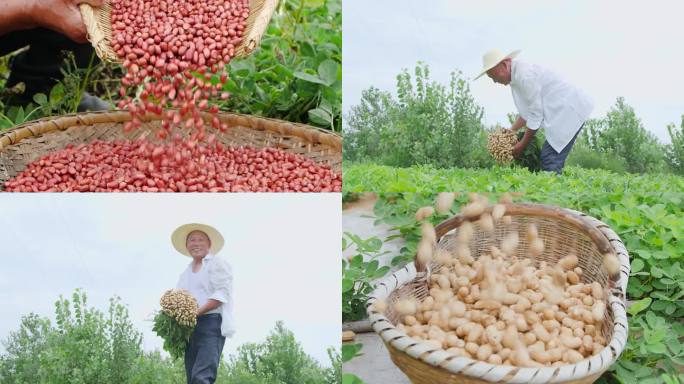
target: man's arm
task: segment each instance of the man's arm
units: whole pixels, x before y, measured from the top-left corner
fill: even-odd
[[[0,0],[0,35],[16,31],[41,27],[53,30],[66,36],[75,42],[82,43],[86,42],[87,31],[79,10],[79,4],[86,3],[99,8],[102,4],[102,0]]]
[[[228,263],[223,259],[217,256],[213,260],[209,272],[210,286],[213,292],[211,293],[208,301],[203,307],[198,310],[198,316],[217,307],[222,304],[230,305],[229,301],[232,301],[232,286],[233,278],[232,269]]]
[[[213,299],[209,299],[205,305],[198,309],[197,316],[200,316],[220,306],[222,303],[221,301]]]
[[[527,146],[529,144],[536,134],[537,130],[532,130],[534,129],[527,128],[523,137],[518,143],[514,145],[513,151],[513,155],[516,159],[520,157]]]
[[[518,116],[518,117],[511,127],[511,129],[513,132],[517,132],[518,130],[526,125],[526,121],[520,116]]]

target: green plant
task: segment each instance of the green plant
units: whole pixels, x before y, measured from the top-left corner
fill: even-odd
[[[362,344],[343,344],[342,347],[342,363],[347,362],[359,356],[363,354],[359,353],[363,346]],[[342,376],[342,384],[365,384],[362,380],[355,375],[348,373],[344,373]]]
[[[311,124],[336,131],[340,131],[342,98],[341,77],[342,38],[341,34],[342,18],[340,0],[286,0],[281,2],[256,52],[245,58],[233,60],[228,69],[230,76],[224,89],[230,92],[231,97],[222,105],[223,109]]]
[[[181,325],[173,318],[162,311],[161,311],[155,315],[153,330],[159,336],[164,339],[164,349],[175,359],[181,358],[185,355],[185,350],[192,334],[194,327]]]
[[[368,295],[374,290],[373,281],[382,277],[390,270],[388,266],[380,266],[377,258],[386,252],[381,252],[382,241],[375,237],[363,240],[358,236],[351,233],[345,233],[345,237],[343,237],[343,251],[349,248],[350,246],[355,245],[357,254],[353,255],[349,260],[342,259],[342,317],[343,321],[354,321],[362,319],[366,317],[366,312],[365,305],[368,299]]]
[[[277,322],[274,329],[263,343],[248,343],[239,347],[237,352],[222,368],[228,383],[240,383],[287,384],[291,383],[312,384],[327,384],[326,378],[333,376],[331,370],[321,368],[319,364],[304,352],[301,346],[294,337],[293,333],[285,328],[282,322]],[[333,359],[333,354],[329,352],[329,356]]]
[[[669,174],[620,175],[609,171],[598,169],[594,170],[575,167],[566,167],[561,177],[547,173],[532,173],[522,168],[495,167],[488,169],[437,168],[429,166],[415,166],[407,168],[398,168],[366,163],[345,163],[343,192],[383,191],[388,192],[407,192],[470,191],[492,192],[513,190],[522,191],[538,191],[552,195],[559,193],[570,198],[590,193],[625,190],[630,193],[636,190],[650,192],[665,190],[675,192],[684,190],[684,178]]]
[[[486,134],[482,122],[483,109],[473,100],[468,84],[458,71],[453,72],[448,84],[444,85],[431,80],[429,68],[425,63],[417,63],[412,75],[406,70],[397,76],[396,100],[390,93],[371,88],[363,92],[360,103],[352,107],[347,119],[344,146],[345,161],[369,161],[394,166],[405,166],[428,164],[440,167],[458,166],[465,167],[477,167],[488,166],[493,163],[486,150]]]
[[[55,321],[54,325],[47,319],[32,315],[24,316],[20,331],[12,333],[6,343],[7,354],[2,355],[0,369],[0,381],[7,384],[32,383],[123,383],[127,382],[130,369],[140,356],[140,346],[142,342],[142,335],[132,327],[127,311],[118,298],[111,299],[108,316],[94,308],[87,307],[86,294],[79,290],[75,290],[70,301],[61,297],[55,304]]]
[[[540,138],[535,135],[527,146],[524,150],[520,158],[515,160],[515,164],[523,167],[527,169],[532,172],[541,171],[541,149]],[[517,134],[518,141],[520,141],[524,135],[525,131],[521,130]]]
[[[33,102],[23,105],[6,105],[4,101],[0,101],[0,131],[33,120],[49,116],[76,113],[83,94],[86,91],[99,95],[113,105],[113,95],[116,95],[120,81],[109,77],[121,72],[118,65],[107,63],[96,63],[94,53],[87,68],[78,68],[72,53],[67,53],[61,70],[63,79],[53,86],[47,95],[42,93],[33,95]],[[23,82],[10,89],[2,89],[3,99],[8,99],[15,95],[23,93],[25,88]],[[0,64],[0,73],[10,70]]]
[[[684,175],[684,116],[683,114],[681,123],[678,129],[674,124],[667,125],[668,132],[672,142],[666,148],[666,157],[670,167],[676,173],[680,175]]]
[[[627,167],[626,162],[622,158],[610,153],[603,153],[594,150],[578,140],[575,144],[566,161],[566,166],[576,166],[588,169],[603,169],[618,173],[623,173],[627,172]]]
[[[610,156],[620,158],[625,161],[628,172],[635,173],[657,172],[665,170],[664,146],[660,144],[654,135],[646,130],[632,107],[627,104],[623,98],[619,97],[614,105],[604,118],[585,123],[585,138],[582,140],[594,150],[600,153],[610,154]]]
[[[7,107],[0,101],[0,131],[6,129],[22,124],[33,119],[41,117],[42,107],[31,104],[24,106],[15,106]]]

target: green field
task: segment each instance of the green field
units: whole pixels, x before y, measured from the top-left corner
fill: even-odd
[[[415,166],[407,168],[399,168],[370,164],[344,163],[344,192],[378,191],[393,192],[412,192],[469,191],[495,192],[518,191],[530,192],[531,196],[544,195],[551,195],[542,199],[551,199],[558,198],[557,202],[563,202],[569,199],[579,199],[583,196],[607,193],[618,193],[625,192],[639,194],[680,193],[684,192],[684,178],[669,174],[618,174],[603,170],[593,170],[576,167],[566,167],[562,176],[544,172],[532,173],[520,168],[463,169],[457,168],[438,168],[427,166]]]

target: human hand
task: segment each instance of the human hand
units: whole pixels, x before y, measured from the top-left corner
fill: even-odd
[[[32,23],[39,27],[43,27],[61,33],[77,43],[85,43],[87,40],[87,31],[80,12],[79,4],[86,3],[96,7],[102,6],[103,0],[28,0],[30,12],[29,13]]]
[[[513,148],[513,157],[517,159],[521,157],[525,147],[523,144],[523,142],[519,142],[515,144]]]

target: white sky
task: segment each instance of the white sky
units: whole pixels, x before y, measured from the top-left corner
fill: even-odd
[[[655,0],[646,2],[606,0],[598,1],[585,0],[567,1],[492,0],[484,1],[429,0],[424,2],[401,0],[344,0],[343,5],[344,22],[343,37],[343,110],[345,114],[360,101],[361,91],[372,86],[394,93],[397,73],[406,68],[412,73],[417,61],[423,61],[430,65],[432,79],[447,85],[450,71],[460,69],[468,80],[474,78],[482,69],[482,55],[488,50],[496,48],[507,53],[517,49],[523,50],[519,58],[553,69],[589,93],[596,103],[592,117],[603,117],[619,96],[623,96],[641,119],[646,129],[652,132],[663,142],[670,142],[666,127],[670,123],[680,124],[684,108],[684,77],[680,74],[684,64],[684,30],[681,26],[684,2]],[[507,123],[506,113],[516,111],[509,88],[494,83],[486,77],[471,83],[471,90],[477,103],[485,108],[485,124]]]
[[[170,241],[170,235],[176,227],[188,222],[199,222],[214,225],[227,240],[220,254],[232,265],[234,276],[236,335],[226,341],[225,355],[232,353],[244,342],[262,342],[280,319],[294,334],[306,352],[326,366],[330,366],[326,348],[340,345],[340,269],[341,199],[339,194],[18,194],[5,194],[0,197],[0,258],[0,338],[4,341],[10,332],[18,329],[22,315],[34,312],[54,319],[54,303],[60,294],[68,297],[79,286],[87,291],[89,304],[106,313],[109,298],[117,294],[128,307],[134,326],[144,334],[144,350],[162,349],[162,340],[152,332],[151,314],[159,308],[158,300],[165,290],[175,287],[178,278],[191,259],[176,252]]]

